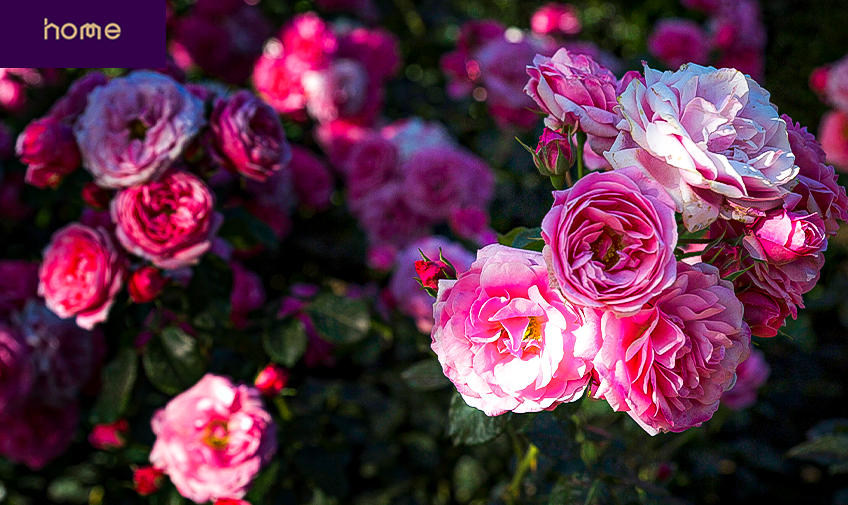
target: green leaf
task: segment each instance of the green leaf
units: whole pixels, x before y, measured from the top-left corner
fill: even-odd
[[[243,207],[237,207],[224,210],[225,221],[218,234],[232,243],[238,249],[249,249],[258,243],[272,250],[276,250],[279,246],[279,241],[271,228],[265,223],[254,216]]]
[[[472,445],[484,443],[497,437],[503,432],[509,420],[509,414],[491,417],[479,410],[467,405],[457,392],[452,398],[449,413],[449,419],[448,434],[452,439],[455,445]]]
[[[205,374],[206,362],[196,339],[179,328],[174,326],[169,326],[163,330],[160,336],[151,340],[142,359],[143,366],[148,379],[158,389],[167,394],[175,395],[196,383]]]
[[[541,227],[532,228],[518,227],[505,234],[500,235],[498,241],[501,245],[505,245],[518,248],[537,251],[541,251],[544,245],[544,242],[541,236]]]
[[[426,359],[415,364],[406,369],[401,375],[402,379],[414,390],[419,391],[434,391],[445,387],[451,384],[450,380],[446,377],[438,360],[434,359]]]
[[[827,434],[800,444],[794,447],[788,451],[787,456],[802,459],[809,460],[828,465],[837,464],[843,464],[848,462],[848,434]]]
[[[318,295],[306,309],[313,321],[320,335],[330,342],[338,344],[347,344],[361,341],[366,335],[370,327],[370,317],[367,305],[363,300],[337,296],[327,291]]]
[[[110,423],[119,419],[123,414],[129,401],[138,373],[138,358],[134,348],[122,348],[114,359],[103,368],[102,375],[102,388],[91,413],[91,423]]]
[[[287,367],[291,368],[298,362],[305,352],[307,347],[307,337],[304,325],[298,318],[293,318],[288,320],[275,323],[267,330],[263,336],[263,347],[270,358],[275,362]]]
[[[253,480],[250,490],[245,497],[245,500],[253,504],[261,503],[263,499],[277,480],[277,476],[280,466],[280,460],[275,460]]]

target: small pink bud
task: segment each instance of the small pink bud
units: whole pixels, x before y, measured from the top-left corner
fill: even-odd
[[[570,142],[565,136],[558,132],[550,129],[546,127],[541,135],[537,146],[535,152],[534,160],[539,171],[543,175],[548,177],[564,175],[571,167],[575,161],[574,151]]]
[[[289,371],[273,363],[265,367],[257,376],[255,380],[255,385],[260,392],[264,395],[270,397],[276,396],[286,385],[289,377]]]
[[[120,449],[126,445],[126,436],[129,430],[129,426],[126,420],[122,419],[112,423],[102,424],[95,425],[89,435],[88,439],[91,445],[97,449],[102,450],[107,450]]]
[[[425,289],[438,291],[438,280],[443,279],[451,279],[456,278],[456,273],[453,267],[440,260],[433,261],[431,260],[417,260],[415,263],[415,269],[422,285]]]
[[[104,210],[108,209],[112,194],[109,190],[97,186],[94,182],[87,182],[82,189],[81,195],[85,203],[96,210]]]
[[[814,69],[809,76],[809,87],[815,92],[821,94],[825,94],[826,92],[829,70],[829,66],[823,66]]]
[[[146,496],[154,493],[160,489],[164,480],[164,472],[151,466],[146,466],[144,467],[140,467],[135,470],[133,476],[134,488],[138,493],[139,495]]]
[[[127,288],[131,298],[136,303],[145,303],[153,300],[160,294],[167,282],[158,269],[152,266],[148,265],[140,268],[132,273],[127,284]]]

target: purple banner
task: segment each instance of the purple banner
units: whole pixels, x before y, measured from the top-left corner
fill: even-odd
[[[0,68],[36,67],[108,68],[119,67],[138,68],[143,67],[161,68],[166,65],[165,4],[159,0],[146,0],[131,2],[112,0],[0,0],[0,8],[4,14],[0,18]]]

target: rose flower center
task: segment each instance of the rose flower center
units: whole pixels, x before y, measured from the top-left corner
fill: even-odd
[[[222,419],[217,419],[208,423],[204,431],[203,440],[206,445],[216,450],[221,450],[226,448],[228,443],[228,432],[227,421]]]
[[[141,120],[137,118],[130,122],[128,126],[130,134],[130,139],[144,140],[148,129]]]
[[[593,253],[592,259],[603,264],[607,270],[615,266],[619,260],[618,252],[624,248],[621,236],[613,232],[609,227],[605,227],[603,232],[594,242],[590,244],[590,248]]]

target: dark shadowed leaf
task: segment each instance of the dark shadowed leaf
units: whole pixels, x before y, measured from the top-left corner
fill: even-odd
[[[146,375],[152,384],[163,392],[174,395],[186,389],[196,383],[205,374],[206,362],[196,339],[177,327],[169,326],[160,335],[149,342],[142,360]]]
[[[405,382],[413,389],[417,391],[431,391],[443,388],[451,384],[450,380],[445,376],[441,366],[436,359],[426,359],[415,364],[406,369],[401,375]]]
[[[497,437],[503,432],[509,420],[509,414],[490,417],[478,409],[468,406],[457,392],[452,398],[449,413],[449,419],[448,434],[452,439],[455,445],[471,445],[484,443]]]
[[[367,305],[363,300],[338,296],[328,292],[324,292],[318,295],[309,306],[307,310],[321,336],[331,342],[338,344],[354,343],[364,339],[370,327],[370,317]]]
[[[111,423],[121,417],[129,401],[138,373],[138,358],[134,348],[122,348],[114,359],[103,368],[102,375],[102,388],[91,414],[91,423]]]
[[[294,318],[288,320],[277,322],[270,327],[263,336],[263,345],[265,350],[270,358],[277,363],[290,368],[298,362],[305,352],[307,347],[307,336],[303,323],[298,319]]]

